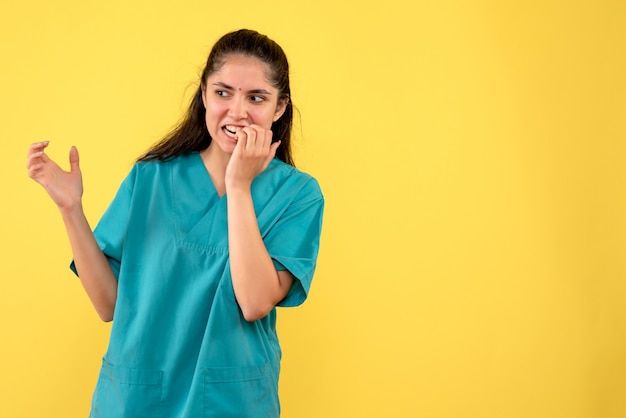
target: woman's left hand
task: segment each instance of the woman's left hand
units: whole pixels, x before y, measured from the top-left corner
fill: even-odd
[[[264,171],[274,157],[280,141],[272,143],[272,131],[255,124],[240,129],[237,134],[238,140],[227,167],[225,177],[225,185],[227,192],[233,188],[244,187],[249,188],[252,181],[257,175]]]

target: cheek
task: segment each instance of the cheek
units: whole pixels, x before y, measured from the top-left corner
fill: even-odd
[[[223,112],[221,108],[217,105],[214,103],[208,102],[206,107],[205,108],[205,118],[207,122],[210,121],[215,121],[219,120],[220,116]]]
[[[273,122],[274,112],[262,111],[261,112],[255,113],[253,117],[254,123],[255,123],[267,129],[270,129],[272,125]]]
[[[205,122],[207,130],[212,137],[218,134],[218,130],[220,129],[220,121],[219,112],[213,107],[209,104],[206,108],[205,115]]]

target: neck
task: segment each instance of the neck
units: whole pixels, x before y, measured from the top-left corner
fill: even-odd
[[[212,142],[205,150],[200,153],[201,157],[218,193],[221,197],[225,192],[225,174],[227,166],[231,156],[230,154],[223,153],[219,147]]]

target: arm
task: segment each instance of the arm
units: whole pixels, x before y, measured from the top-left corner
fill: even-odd
[[[271,144],[271,131],[264,131],[257,127],[244,128],[245,135],[241,135],[227,168],[225,181],[228,200],[228,231],[230,262],[232,281],[236,299],[246,320],[253,321],[265,317],[277,303],[285,297],[295,278],[287,271],[277,271],[261,237],[251,195],[250,188],[253,178],[265,169],[274,156],[279,143]]]
[[[68,235],[74,259],[75,266],[82,284],[100,318],[107,323],[112,320],[117,296],[117,281],[105,256],[99,247],[82,209],[82,205],[73,208],[61,209],[62,216]]]
[[[79,166],[79,157],[76,148],[72,147],[70,154],[70,164],[71,168],[69,172],[64,171],[43,152],[48,145],[48,141],[31,145],[27,161],[27,167],[31,178],[43,186],[59,209],[66,228],[74,258],[75,264],[82,284],[100,318],[104,321],[112,321],[117,294],[117,281],[106,258],[100,249],[86,218],[82,206],[82,177]]]
[[[246,320],[252,321],[265,317],[275,305],[286,296],[294,280],[293,276],[287,271],[277,271],[270,257],[260,234],[249,189],[233,191],[228,194],[228,231],[230,259],[232,280],[236,298]]]

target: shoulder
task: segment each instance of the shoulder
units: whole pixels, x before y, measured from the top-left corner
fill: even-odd
[[[193,159],[198,157],[198,152],[193,152],[188,154],[176,156],[165,160],[140,160],[135,162],[132,169],[143,170],[157,170],[161,168],[166,167],[174,166],[182,164],[186,164]]]
[[[173,170],[177,167],[186,166],[191,157],[190,155],[173,158],[165,161],[156,160],[142,161],[136,161],[132,166],[121,186],[132,190],[138,187],[149,187],[162,184],[164,180],[170,177]]]
[[[194,159],[194,153],[190,154],[178,156],[165,160],[158,160],[138,161],[134,163],[130,173],[139,176],[147,175],[151,176],[163,172],[170,170],[174,167],[184,166]]]
[[[295,192],[302,196],[307,196],[310,198],[316,198],[323,199],[321,188],[318,182],[313,176],[290,165],[276,158],[275,157],[268,166],[263,174],[266,180],[277,185],[290,185],[291,193]]]

